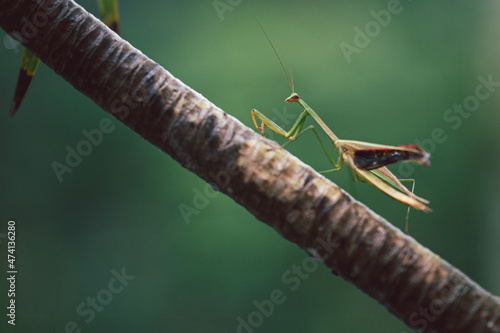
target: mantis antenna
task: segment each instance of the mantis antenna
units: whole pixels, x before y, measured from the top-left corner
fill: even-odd
[[[272,48],[283,70],[285,74],[292,91],[293,94],[294,90],[293,78],[290,66],[289,66],[290,74],[290,78],[274,46],[266,32],[260,22],[254,17],[254,18],[263,32],[268,41]],[[286,62],[289,64],[288,61]],[[291,81],[290,79],[291,76]]]

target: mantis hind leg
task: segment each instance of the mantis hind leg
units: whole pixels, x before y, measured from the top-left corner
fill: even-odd
[[[408,234],[409,217],[410,209],[412,207],[408,206],[407,212],[405,220],[405,233]],[[415,179],[399,179],[400,182],[410,182],[412,183],[412,187],[411,191],[412,195],[414,193],[415,183]]]
[[[310,130],[312,130],[319,142],[322,148],[329,160],[332,164],[335,167],[332,169],[319,172],[320,174],[324,174],[338,171],[342,169],[343,161],[340,156],[337,162],[338,163],[336,163],[326,148],[319,135],[313,125],[310,125],[302,131],[296,135],[295,139],[296,138],[300,137],[301,135]],[[289,141],[282,145],[282,147],[286,147],[291,141]]]

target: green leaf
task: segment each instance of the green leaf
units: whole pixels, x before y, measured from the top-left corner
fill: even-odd
[[[10,113],[13,117],[22,101],[32,79],[39,65],[40,61],[32,52],[25,48],[24,48],[20,71],[19,74],[13,101]]]
[[[40,61],[32,52],[25,48],[23,54],[20,71],[12,105],[10,112],[11,116],[14,116],[22,101],[27,91],[33,77],[39,65]],[[115,32],[118,33],[118,23],[119,19],[118,10],[118,0],[97,0],[98,6],[102,17],[102,21]]]
[[[118,0],[97,0],[98,6],[102,17],[102,21],[111,29],[117,33],[119,33],[118,22],[119,22],[118,7]]]

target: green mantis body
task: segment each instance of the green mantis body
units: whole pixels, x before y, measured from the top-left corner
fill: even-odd
[[[385,166],[399,161],[406,162],[412,161],[425,166],[430,166],[429,158],[430,154],[417,145],[407,145],[391,146],[351,140],[340,140],[311,107],[294,92],[293,81],[291,82],[277,53],[269,38],[261,26],[283,69],[291,87],[293,93],[284,101],[288,103],[298,103],[304,110],[298,117],[291,129],[287,132],[270,119],[260,112],[254,109],[251,113],[253,124],[264,135],[265,125],[279,135],[293,141],[310,128],[314,132],[334,168],[321,173],[334,172],[341,170],[344,164],[349,168],[354,179],[369,183],[391,197],[413,208],[427,212],[432,210],[425,205],[430,202],[419,197],[402,185],[400,180]],[[338,158],[336,162],[328,152],[315,129],[311,125],[302,132],[307,116],[311,116],[328,136],[335,148]],[[256,118],[262,122],[259,127]]]
[[[313,130],[334,168],[323,173],[340,171],[345,163],[350,170],[355,180],[367,182],[393,198],[411,207],[428,212],[432,210],[425,205],[428,201],[415,195],[402,185],[400,181],[385,165],[401,161],[405,162],[413,161],[428,167],[430,155],[417,145],[390,146],[351,140],[340,140],[326,125],[314,110],[307,105],[295,92],[284,102],[294,102],[302,106],[304,110],[300,115],[290,131],[286,132],[274,122],[260,112],[254,109],[251,113],[253,122],[256,128],[260,130],[263,134],[265,125],[277,134],[293,141],[300,135],[307,116],[311,115],[328,136],[335,147],[338,157],[337,163],[330,155],[312,126],[307,128]],[[262,122],[261,127],[257,125],[256,117]]]

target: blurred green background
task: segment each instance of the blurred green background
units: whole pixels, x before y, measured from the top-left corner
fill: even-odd
[[[308,256],[224,195],[214,196],[187,224],[178,207],[182,204],[192,206],[196,190],[204,191],[205,183],[103,111],[42,64],[17,115],[12,120],[8,114],[23,50],[8,43],[2,30],[0,50],[0,126],[1,145],[0,202],[0,237],[6,237],[8,219],[17,221],[17,328],[23,331],[60,332],[72,321],[84,332],[112,331],[131,332],[251,332],[238,326],[239,316],[248,322],[258,303],[269,299],[272,290],[282,290],[284,300],[253,332],[407,332],[411,331],[368,296],[320,266],[303,279],[295,290],[282,278],[295,266],[300,266]],[[288,129],[294,120],[282,115],[300,113],[300,107],[282,103],[291,91],[273,52],[253,17],[257,17],[293,70],[295,89],[341,138],[388,144],[419,143],[432,152],[432,165],[401,176],[416,178],[416,194],[430,200],[433,213],[411,212],[409,234],[494,294],[500,294],[500,230],[499,115],[500,93],[498,87],[456,126],[443,118],[454,105],[472,101],[481,76],[500,83],[499,2],[491,0],[430,2],[402,1],[386,26],[377,25],[372,12],[386,11],[391,1],[354,2],[350,1],[168,1],[120,2],[121,34],[129,42],[227,112],[251,127],[250,109],[257,108]],[[55,161],[64,163],[67,145],[73,148],[104,118],[112,119],[115,129],[59,183],[51,165]],[[402,229],[407,208],[366,184],[356,184],[357,198]],[[319,171],[330,167],[314,137],[306,135],[286,148]],[[356,27],[364,31],[368,24],[372,38],[348,58],[339,45],[355,45]],[[349,173],[345,170],[328,177],[350,192]],[[121,284],[112,279],[123,270],[132,277],[120,292],[109,293]],[[87,10],[98,16],[96,1],[79,1]],[[96,296],[104,306],[95,312],[87,302]],[[0,279],[3,310],[6,305],[6,279]],[[434,129],[441,129],[446,140],[431,140]],[[0,239],[3,259],[6,254],[5,238]],[[225,4],[225,11],[215,9],[214,4]],[[3,311],[1,327],[7,326]],[[6,260],[2,259],[2,270],[6,272]]]

